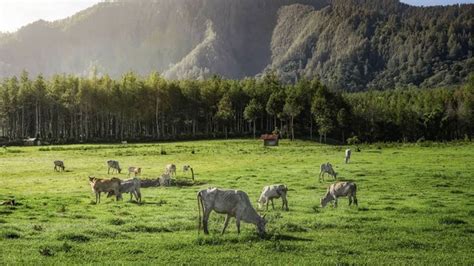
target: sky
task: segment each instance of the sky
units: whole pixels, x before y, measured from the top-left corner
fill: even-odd
[[[0,0],[0,32],[14,32],[23,26],[38,20],[41,19],[49,21],[52,21],[68,17],[76,13],[101,1],[102,0]],[[441,5],[463,3],[474,3],[474,0],[402,0],[402,2],[418,6]]]

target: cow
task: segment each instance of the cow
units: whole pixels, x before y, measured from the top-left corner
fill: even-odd
[[[189,165],[184,165],[183,168],[183,172],[191,171],[192,180],[194,180],[194,173],[193,168]]]
[[[326,174],[326,173],[332,176],[333,176],[334,180],[336,180],[337,174],[334,170],[331,164],[328,162],[329,163],[325,163],[321,164],[320,169],[319,177],[319,181],[321,181],[321,176],[324,182],[324,174]]]
[[[322,208],[324,208],[330,201],[334,200],[334,207],[337,207],[337,198],[340,197],[344,196],[348,196],[349,200],[349,207],[353,202],[357,207],[358,205],[357,196],[356,198],[357,187],[355,183],[351,182],[336,182],[338,183],[331,184],[327,190],[327,192],[324,197],[320,199],[320,203]]]
[[[259,200],[257,201],[260,209],[262,209],[264,204],[266,204],[266,210],[268,210],[268,207],[270,200],[272,204],[272,209],[274,209],[274,204],[273,199],[277,199],[281,197],[282,199],[282,209],[289,210],[288,205],[287,196],[286,198],[288,189],[286,185],[278,184],[274,184],[276,185],[272,185],[266,186],[264,187],[260,196]]]
[[[176,176],[176,165],[174,164],[170,164],[166,165],[165,169],[165,173],[171,174],[169,175],[171,176]]]
[[[351,151],[350,149],[346,149],[345,152],[345,162],[346,164],[350,162],[349,161],[351,156]]]
[[[101,202],[100,201],[100,193],[102,192],[107,193],[112,192],[115,196],[116,194],[116,199],[117,201],[121,199],[122,199],[122,197],[120,191],[120,183],[121,183],[120,179],[113,177],[115,178],[109,179],[102,179],[91,176],[89,176],[89,182],[91,186],[93,192],[95,192],[96,198],[96,204]]]
[[[158,178],[160,186],[169,186],[171,185],[171,181],[170,174],[168,173],[164,173]]]
[[[55,160],[54,163],[54,171],[64,171],[65,169],[64,162],[60,160]]]
[[[240,234],[240,222],[242,221],[256,225],[258,234],[262,237],[265,235],[265,227],[266,223],[265,219],[258,214],[251,204],[248,196],[245,192],[238,190],[227,190],[215,188],[210,188],[199,191],[197,195],[197,199],[199,214],[198,233],[201,229],[201,222],[205,234],[209,234],[208,227],[208,220],[210,214],[213,210],[218,213],[227,215],[225,219],[224,226],[221,233],[224,234],[227,226],[231,217],[235,217],[236,219],[237,232]],[[201,220],[201,210],[203,215]]]
[[[141,168],[137,167],[132,167],[134,166],[128,168],[128,175],[130,178],[130,174],[133,173],[134,173],[135,178],[136,177],[140,174],[141,174]]]
[[[137,202],[141,202],[141,194],[140,190],[141,186],[141,181],[137,178],[130,178],[132,179],[122,180],[121,179],[119,191],[121,193],[130,193],[130,202],[131,200],[134,195]],[[113,192],[112,191],[108,193],[107,197],[113,196]]]
[[[108,175],[110,172],[111,167],[112,169],[112,173],[113,175],[114,171],[116,171],[120,174],[121,173],[121,169],[119,165],[119,162],[115,160],[109,160],[107,161],[108,169]]]

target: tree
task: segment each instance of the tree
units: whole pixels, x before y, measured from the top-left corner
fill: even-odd
[[[349,120],[348,113],[345,108],[342,108],[338,111],[337,116],[337,122],[342,134],[342,142],[346,141],[345,140],[345,130],[347,126],[347,124]]]
[[[287,95],[284,107],[283,108],[283,113],[290,117],[290,122],[291,140],[294,140],[294,118],[300,114],[302,110],[299,92],[297,89],[290,86],[289,92],[287,92]]]
[[[223,123],[224,127],[225,134],[226,140],[228,137],[228,123],[231,118],[233,118],[234,114],[231,101],[229,95],[224,95],[224,96],[220,101],[218,105],[218,110],[216,114],[217,119],[221,121]]]
[[[249,103],[245,108],[244,111],[244,115],[245,119],[249,121],[249,122],[253,122],[253,137],[256,138],[256,120],[258,117],[258,116],[262,110],[261,106],[257,101],[256,99],[252,99]]]

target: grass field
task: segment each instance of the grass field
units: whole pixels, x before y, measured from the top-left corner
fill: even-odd
[[[345,147],[328,146],[302,141],[291,142],[283,141],[279,147],[263,148],[260,142],[250,140],[202,141],[156,144],[102,145],[82,145],[43,147],[10,147],[0,151],[0,201],[14,196],[20,206],[0,206],[0,264],[126,263],[137,264],[309,264],[474,264],[474,143],[431,144],[426,147],[407,145],[361,146],[361,152],[353,152],[352,163],[345,165],[343,161]],[[197,214],[196,191],[212,186],[245,190],[255,204],[263,185],[283,183],[289,186],[289,212],[281,211],[281,200],[276,201],[278,208],[267,212],[267,238],[257,238],[254,225],[242,224],[242,234],[237,235],[233,219],[225,235],[220,235],[225,216],[212,213],[210,221],[210,236],[197,235]],[[113,176],[107,174],[106,162],[109,158],[119,160],[123,168],[134,165],[143,167],[142,178],[153,178],[162,173],[166,163],[178,164],[178,179],[191,178],[180,170],[183,164],[192,164],[198,183],[192,186],[142,189],[143,205],[128,201],[129,196],[124,194],[124,201],[116,202],[109,197],[96,206],[87,178],[90,174],[104,178]],[[335,166],[341,180],[352,180],[358,184],[359,207],[349,207],[347,199],[341,198],[338,208],[319,208],[319,199],[332,181],[318,183],[317,178],[320,163],[328,161]],[[54,159],[65,160],[66,173],[53,172]],[[159,154],[163,148],[167,155]],[[123,172],[118,177],[127,178]]]

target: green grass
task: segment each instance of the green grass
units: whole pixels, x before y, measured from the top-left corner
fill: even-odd
[[[353,152],[352,163],[343,165],[344,147],[327,146],[301,141],[292,142],[283,141],[280,147],[262,148],[260,142],[249,140],[226,141],[205,141],[136,145],[75,145],[69,146],[10,148],[0,150],[0,201],[15,197],[18,206],[0,206],[0,264],[60,264],[83,263],[196,264],[212,263],[253,264],[393,264],[474,264],[474,179],[474,143],[431,144],[427,147],[397,144],[362,146],[362,152]],[[268,236],[264,239],[257,238],[254,225],[243,224],[242,233],[237,236],[234,219],[223,237],[219,233],[224,223],[224,216],[213,213],[210,220],[211,235],[197,234],[197,214],[196,191],[212,186],[242,189],[248,193],[254,204],[263,186],[273,183],[283,183],[289,186],[289,212],[281,211],[281,201],[275,201],[277,209],[266,212]],[[87,176],[108,177],[105,161],[109,159],[118,159],[124,169],[131,165],[143,167],[142,178],[154,178],[162,172],[166,163],[178,164],[178,178],[183,181],[191,175],[181,172],[182,164],[191,164],[194,168],[198,183],[193,186],[142,189],[143,204],[128,202],[129,196],[124,194],[124,201],[119,202],[103,197],[103,202],[95,206]],[[317,178],[320,163],[328,161],[335,165],[339,180],[352,180],[358,183],[359,208],[349,207],[347,199],[342,198],[337,209],[319,207],[319,199],[332,181],[318,183]],[[66,172],[54,172],[52,162],[57,159],[65,160]],[[167,155],[161,155],[162,148]]]

